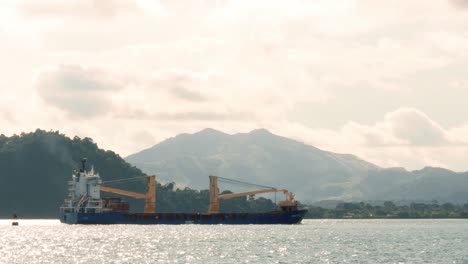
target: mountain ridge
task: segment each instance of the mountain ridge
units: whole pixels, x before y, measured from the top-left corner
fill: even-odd
[[[428,166],[419,170],[408,171],[404,168],[383,168],[350,154],[343,154],[322,150],[299,141],[276,135],[265,129],[256,129],[246,133],[227,134],[211,128],[191,134],[183,134],[182,138],[178,136],[163,141],[149,148],[126,157],[127,161],[148,172],[159,174],[163,180],[177,182],[200,189],[207,188],[207,175],[214,174],[229,178],[288,188],[297,193],[299,198],[305,201],[332,200],[343,200],[347,201],[377,199],[426,199],[430,201],[436,198],[443,200],[455,194],[450,193],[450,187],[457,193],[458,200],[464,199],[463,187],[468,186],[463,175],[447,169]],[[437,181],[450,180],[445,184],[438,184]],[[172,150],[169,155],[164,151],[168,148]],[[418,186],[426,186],[426,192]]]

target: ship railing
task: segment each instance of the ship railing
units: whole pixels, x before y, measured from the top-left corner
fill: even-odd
[[[73,207],[73,204],[71,200],[65,200],[61,207]]]
[[[101,200],[88,200],[85,207],[84,206],[84,211],[88,213],[99,213],[101,212],[103,208]]]
[[[84,208],[102,208],[102,206],[98,205],[88,205]]]
[[[102,208],[103,204],[102,200],[98,199],[94,200],[94,199],[92,200],[88,200],[86,206],[86,208]]]
[[[63,213],[70,213],[75,212],[75,208],[73,207],[64,206],[60,207],[60,212]]]

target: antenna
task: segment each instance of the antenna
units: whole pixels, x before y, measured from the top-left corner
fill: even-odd
[[[81,167],[80,172],[85,172],[86,170],[86,164],[87,158],[83,158],[81,161],[82,165],[82,169]]]

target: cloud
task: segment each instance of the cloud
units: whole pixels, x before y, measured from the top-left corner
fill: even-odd
[[[159,120],[174,121],[223,121],[227,120],[232,121],[238,120],[239,121],[247,121],[250,117],[254,116],[252,114],[242,113],[228,113],[206,112],[183,112],[179,113],[159,113],[155,114],[155,119]]]
[[[433,146],[447,144],[446,133],[441,126],[429,118],[427,115],[416,109],[408,108],[401,108],[391,113],[387,114],[385,121],[392,130],[394,136],[407,142],[408,144],[420,146]]]
[[[414,108],[402,107],[386,114],[383,120],[378,122],[373,125],[361,125],[350,121],[342,130],[344,137],[350,137],[359,138],[354,142],[363,146],[374,148],[389,147],[398,147],[402,146],[409,147],[440,147],[444,146],[449,147],[463,142],[463,139],[457,139],[449,136],[449,131],[445,129],[439,124],[430,118],[420,110]]]
[[[0,70],[7,73],[0,80],[0,104],[14,114],[14,125],[0,116],[9,131],[17,133],[37,127],[64,131],[69,135],[90,136],[102,146],[126,155],[180,133],[190,133],[208,127],[234,133],[265,127],[275,132],[333,151],[353,153],[382,165],[418,166],[426,162],[467,168],[461,161],[465,152],[467,112],[463,99],[467,97],[465,65],[468,60],[466,29],[468,17],[454,8],[464,2],[444,0],[421,0],[378,3],[372,0],[316,1],[290,0],[256,1],[230,1],[132,0],[26,0],[16,4],[0,4],[0,46]],[[59,65],[52,69],[41,71],[33,86],[29,78],[45,65]],[[456,162],[440,157],[440,153]],[[93,117],[83,123],[83,117]],[[142,131],[149,134],[140,138]]]
[[[163,73],[159,73],[151,82],[151,85],[158,89],[162,89],[166,91],[170,94],[176,99],[191,102],[204,102],[209,100],[202,92],[203,88],[203,83],[207,77],[199,73],[195,73],[184,71],[173,71],[175,70]]]
[[[60,65],[60,66],[47,70],[41,72],[36,81],[36,87],[40,96],[46,103],[62,110],[73,117],[93,117],[105,114],[110,110],[112,104],[111,99],[112,93],[117,92],[125,86],[127,81],[117,78],[99,70],[86,69],[77,65]]]
[[[421,111],[417,109],[413,108],[402,107],[387,113],[379,120],[373,124],[369,125],[363,124],[357,121],[349,121],[340,127],[338,127],[336,132],[330,129],[313,128],[317,131],[326,131],[331,140],[325,138],[320,142],[314,142],[321,145],[325,142],[327,147],[330,146],[335,149],[338,145],[340,151],[353,148],[353,146],[359,146],[365,148],[383,148],[404,146],[405,147],[426,147],[447,146],[458,143],[454,138],[450,138],[447,131]],[[366,106],[372,107],[370,104]]]
[[[137,4],[132,0],[50,0],[46,1],[22,0],[18,6],[21,13],[26,16],[39,17],[45,17],[49,18],[54,17],[59,17],[63,18],[72,17],[113,17],[123,13],[131,13],[139,10]]]
[[[207,100],[202,94],[194,91],[192,91],[182,86],[175,86],[171,89],[171,93],[178,98],[180,98],[188,101],[197,102],[202,102]]]
[[[8,110],[0,108],[0,131],[0,135],[14,132],[16,132],[11,129],[18,125],[15,120],[13,115]]]
[[[337,131],[329,129],[307,127],[302,124],[293,122],[267,123],[265,127],[278,134],[296,139],[311,145],[327,150],[340,153],[350,153],[383,167],[404,167],[408,169],[419,169],[426,166],[437,166],[449,168],[460,171],[467,171],[464,156],[468,155],[468,125],[464,125],[450,128],[444,128],[423,112],[415,108],[403,107],[385,114],[379,121],[372,125],[365,125],[354,122],[348,122]]]
[[[3,122],[0,123],[7,123],[12,124],[16,123],[16,119],[13,113],[10,111],[6,109],[1,109],[0,118]]]
[[[136,80],[134,76],[126,77],[119,74],[94,68],[85,68],[79,65],[59,65],[40,72],[35,83],[39,95],[45,103],[62,111],[74,118],[97,118],[106,115],[125,120],[146,120],[170,122],[203,121],[223,121],[236,122],[250,120],[256,118],[256,114],[240,109],[232,109],[223,106],[223,102],[208,102],[209,97],[198,91],[208,79],[202,73],[194,73],[182,70],[158,73],[156,77],[149,75]]]
[[[449,0],[454,6],[458,8],[462,8],[464,9],[468,8],[468,1],[466,0]]]
[[[454,127],[452,128],[447,131],[447,136],[451,142],[455,142],[455,144],[461,146],[466,145],[464,146],[468,145],[468,124],[465,124],[460,126]]]
[[[175,123],[183,121],[217,121],[244,122],[255,119],[255,115],[253,113],[235,112],[206,111],[187,111],[182,108],[178,111],[174,112],[148,112],[141,110],[125,110],[121,111],[114,116],[120,118],[138,120],[151,120],[156,121],[175,122]]]

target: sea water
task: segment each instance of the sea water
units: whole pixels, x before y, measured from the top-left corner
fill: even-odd
[[[154,225],[146,226],[132,225],[70,225],[62,224],[57,220],[19,220],[19,226],[11,226],[11,220],[0,220],[0,263],[237,263],[468,263],[468,220],[305,220],[299,225]]]

